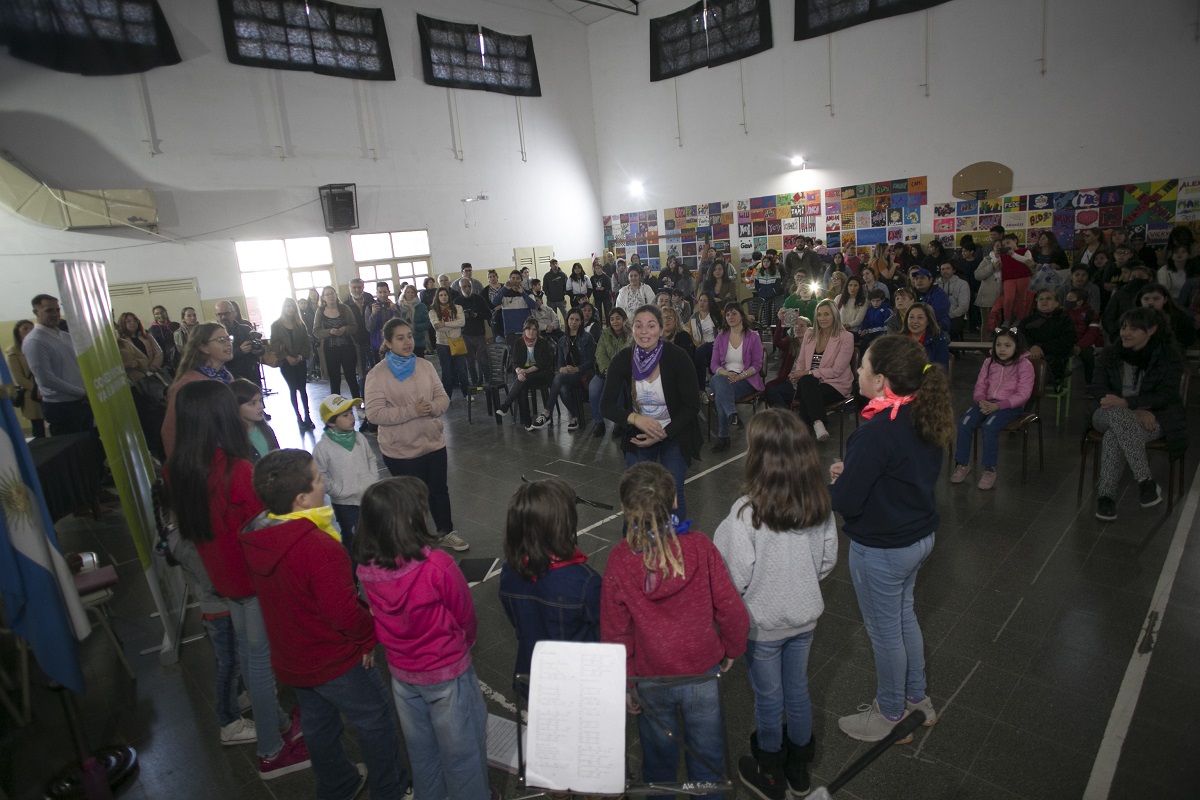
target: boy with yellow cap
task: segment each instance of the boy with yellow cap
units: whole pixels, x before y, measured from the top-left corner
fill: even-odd
[[[320,405],[319,414],[326,427],[324,436],[316,443],[312,454],[318,469],[324,480],[347,552],[352,554],[352,542],[359,515],[359,506],[362,493],[371,485],[379,480],[379,465],[375,454],[367,438],[355,429],[354,408],[363,402],[359,399],[334,394],[325,398]]]

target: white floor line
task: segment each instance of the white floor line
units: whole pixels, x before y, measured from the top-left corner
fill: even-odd
[[[710,468],[690,477],[685,480],[685,484],[690,483],[719,469],[727,465],[743,458],[746,456],[746,450]]]
[[[1194,522],[1200,497],[1200,470],[1198,470],[1186,495],[1181,499],[1184,503],[1142,631],[1135,646],[1095,760],[1083,800],[1104,800],[1108,797],[1122,750],[1153,652],[1153,646],[1143,649],[1143,639],[1160,629],[1183,553]]]
[[[1022,595],[1019,599],[1015,607],[1010,613],[993,639],[993,643],[997,642],[1011,620],[1023,602],[1024,599]]]
[[[937,714],[938,719],[945,715],[956,698],[983,662],[977,660],[975,664],[967,675]],[[926,741],[932,733],[935,726],[930,726],[913,754],[914,759],[918,757]]]

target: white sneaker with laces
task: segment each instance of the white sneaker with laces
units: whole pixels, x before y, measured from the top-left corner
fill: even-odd
[[[850,737],[861,741],[876,742],[885,738],[900,720],[892,721],[884,716],[879,708],[877,699],[873,699],[870,704],[860,706],[858,713],[840,718],[838,722],[839,728]],[[895,744],[906,744],[912,741],[912,734],[895,742]]]
[[[243,718],[239,718],[229,724],[222,727],[220,731],[220,744],[228,746],[257,742],[256,728],[253,721]]]
[[[470,547],[469,543],[456,534],[456,532],[451,532],[441,536],[440,545],[458,552],[466,551]]]

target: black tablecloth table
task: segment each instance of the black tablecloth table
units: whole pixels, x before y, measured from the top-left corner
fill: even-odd
[[[95,518],[99,519],[100,511],[98,502],[103,466],[103,460],[98,438],[94,431],[41,438],[30,441],[29,446],[51,517],[55,522],[83,507],[90,507]]]

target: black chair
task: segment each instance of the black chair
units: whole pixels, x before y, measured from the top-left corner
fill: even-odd
[[[1030,426],[1037,423],[1039,458],[1039,471],[1044,470],[1043,440],[1040,410],[1040,404],[1045,392],[1048,372],[1047,366],[1042,359],[1030,358],[1035,371],[1034,387],[1022,414],[1015,418],[1006,425],[1002,432],[1010,434],[1022,433],[1022,464],[1021,483],[1025,484],[1027,476],[1028,436]],[[979,453],[979,445],[980,429],[976,428],[973,435],[973,448],[975,455]],[[947,460],[952,464],[954,459]]]
[[[507,399],[508,392],[508,377],[512,370],[511,365],[511,355],[508,347],[502,343],[492,343],[488,345],[489,362],[490,368],[484,388],[487,403],[488,413],[494,417],[494,413],[501,403],[500,394],[502,389]],[[502,424],[500,418],[496,416],[496,425]]]
[[[839,457],[844,457],[845,437],[845,420],[847,411],[853,415],[856,429],[859,425],[857,376],[860,363],[860,355],[859,348],[854,347],[850,368],[854,378],[849,396],[826,406],[826,416],[837,414],[839,418]],[[798,407],[797,399],[794,399],[790,407],[794,412]]]

